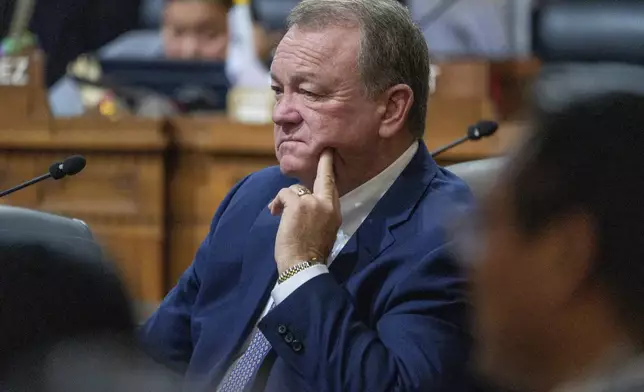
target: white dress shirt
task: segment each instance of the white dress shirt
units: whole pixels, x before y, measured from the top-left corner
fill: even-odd
[[[362,185],[341,197],[340,202],[342,223],[337,235],[336,240],[326,264],[319,264],[308,268],[298,273],[281,284],[276,284],[266,305],[258,321],[262,319],[269,311],[274,303],[279,304],[292,294],[301,286],[318,275],[329,273],[328,267],[333,261],[382,197],[386,193],[410,162],[418,150],[418,142],[414,142],[396,161],[376,176]],[[236,357],[239,358],[247,349],[254,331],[249,336]],[[229,369],[233,368],[234,364]]]

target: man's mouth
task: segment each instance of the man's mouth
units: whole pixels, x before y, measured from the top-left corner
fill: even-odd
[[[284,140],[280,140],[278,144],[278,147],[283,144],[286,143],[293,142],[298,143],[302,143],[302,140],[296,139],[282,139]]]

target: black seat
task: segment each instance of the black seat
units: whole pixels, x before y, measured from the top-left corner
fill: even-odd
[[[83,221],[23,208],[2,205],[0,209],[0,247],[21,244],[28,244],[47,243],[50,248],[73,254],[77,257],[95,260],[102,260],[103,256],[101,247],[96,243],[89,228]]]
[[[9,230],[25,233],[46,233],[55,234],[61,236],[67,236],[92,240],[93,238],[91,232],[86,224],[80,220],[63,217],[56,215],[28,209],[4,205],[0,205],[0,230]]]
[[[450,171],[458,176],[466,182],[476,196],[482,195],[494,182],[498,174],[500,169],[505,161],[505,159],[500,157],[491,158],[464,162],[445,167]]]

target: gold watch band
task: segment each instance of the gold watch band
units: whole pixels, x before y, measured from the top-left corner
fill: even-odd
[[[278,278],[278,283],[282,283],[293,276],[302,271],[319,263],[318,258],[313,258],[310,260],[301,262],[289,268],[280,274]]]

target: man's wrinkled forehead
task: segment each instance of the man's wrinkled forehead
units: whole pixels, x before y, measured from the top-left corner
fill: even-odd
[[[348,65],[355,65],[359,48],[359,33],[358,29],[332,26],[324,29],[303,29],[295,26],[288,30],[277,48],[274,59],[273,68],[280,65],[280,61],[285,61],[288,65],[299,69],[303,72],[312,67],[322,68],[329,67],[334,68]]]
[[[331,24],[327,25],[320,25],[319,27],[304,25],[306,26],[296,25],[288,29],[284,39],[288,38],[301,44],[305,42],[312,44],[317,50],[336,54],[342,50],[353,49],[360,43],[360,28],[356,25],[344,25]]]

